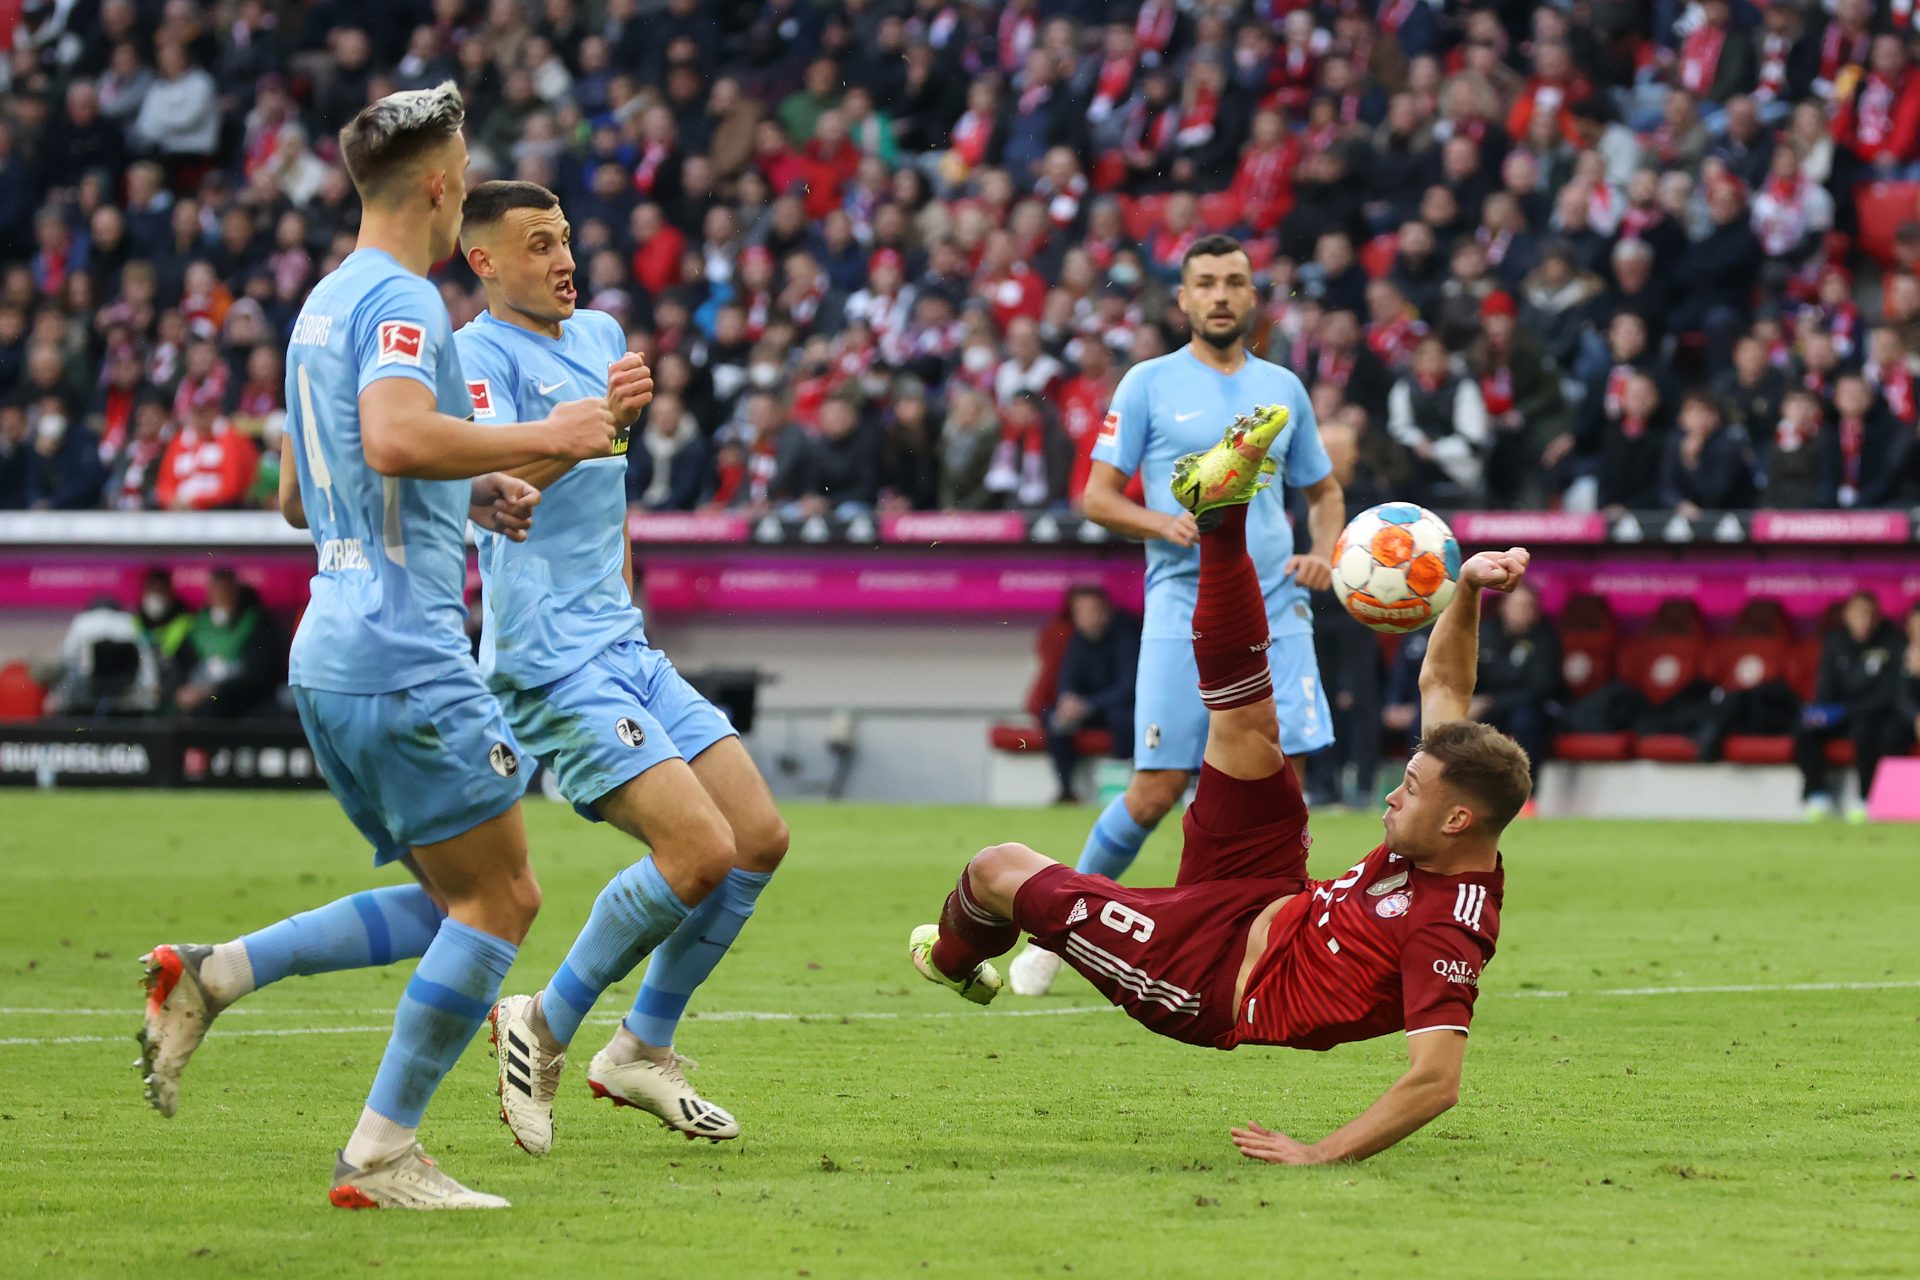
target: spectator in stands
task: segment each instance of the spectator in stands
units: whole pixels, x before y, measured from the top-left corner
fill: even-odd
[[[789,507],[789,514],[809,516],[831,513],[842,519],[872,514],[879,497],[878,459],[855,397],[850,392],[830,396],[820,408],[819,434],[807,442],[798,459],[796,474],[790,486],[798,500]]]
[[[210,74],[193,63],[186,47],[175,40],[160,44],[156,54],[157,77],[145,94],[129,129],[129,139],[135,150],[159,157],[170,166],[175,178],[196,174],[214,155],[219,140],[220,116],[216,89]]]
[[[1390,395],[1387,429],[1395,441],[1414,456],[1413,489],[1409,496],[1426,505],[1471,507],[1482,500],[1484,456],[1490,440],[1486,409],[1478,381],[1457,369],[1442,339],[1431,335],[1419,342],[1409,374],[1395,383]]]
[[[253,442],[237,430],[221,412],[225,378],[204,380],[186,391],[188,419],[166,447],[155,486],[155,500],[167,510],[198,510],[229,509],[242,505],[252,483],[259,455]]]
[[[254,589],[241,583],[231,568],[219,567],[209,576],[206,606],[196,613],[175,663],[182,674],[171,699],[178,712],[189,717],[231,719],[257,715],[269,706],[285,672],[286,656],[276,628]]]
[[[627,489],[630,503],[649,511],[692,511],[703,496],[710,469],[707,443],[699,424],[680,397],[664,393],[653,400],[638,439],[630,440],[628,452]]]
[[[963,387],[955,390],[941,439],[940,506],[948,510],[979,510],[994,506],[998,496],[985,483],[1000,443],[1001,427],[989,397],[977,388]]]
[[[1752,439],[1764,439],[1780,419],[1783,401],[1788,390],[1785,372],[1771,363],[1764,343],[1750,332],[1734,344],[1731,368],[1722,372],[1714,381],[1714,388],[1727,408],[1729,420],[1745,428]]]
[[[1488,296],[1482,307],[1482,331],[1469,347],[1466,357],[1486,409],[1491,438],[1487,459],[1487,501],[1497,507],[1542,505],[1545,495],[1544,477],[1538,464],[1546,445],[1567,432],[1569,421],[1559,374],[1532,334],[1518,327],[1518,307],[1510,294],[1500,290]]]
[[[1896,699],[1901,689],[1903,637],[1899,629],[1883,617],[1878,599],[1864,590],[1849,597],[1841,610],[1841,624],[1827,636],[1820,661],[1815,699],[1803,709],[1801,726],[1794,739],[1795,760],[1803,775],[1803,797],[1809,819],[1833,816],[1836,811],[1834,788],[1824,752],[1828,743],[1843,736],[1853,743],[1859,796],[1847,811],[1850,822],[1865,819],[1864,801],[1882,757],[1899,749],[1906,729]]]
[[[1560,650],[1557,636],[1544,614],[1537,591],[1525,583],[1503,599],[1498,615],[1482,625],[1478,677],[1470,716],[1498,727],[1518,741],[1537,765],[1548,758],[1548,749],[1560,688]]]
[[[1841,508],[1867,508],[1883,506],[1899,494],[1907,452],[1912,446],[1912,431],[1905,431],[1875,396],[1863,375],[1848,373],[1836,380],[1833,396],[1834,429],[1826,434],[1828,472],[1835,480],[1835,501]]]
[[[98,438],[81,422],[71,419],[66,404],[57,396],[47,396],[29,406],[25,416],[31,439],[24,458],[25,486],[23,506],[36,510],[71,510],[97,507],[106,479]]]
[[[1723,423],[1719,402],[1710,392],[1694,391],[1682,397],[1676,430],[1669,435],[1661,464],[1659,488],[1660,505],[1692,520],[1704,511],[1747,510],[1755,498],[1755,458],[1743,427]]]
[[[1109,732],[1115,758],[1131,756],[1133,745],[1133,704],[1140,639],[1137,621],[1116,611],[1102,588],[1080,586],[1069,593],[1068,612],[1073,629],[1059,669],[1055,702],[1048,711],[1045,723],[1047,751],[1055,769],[1059,788],[1056,804],[1075,803],[1074,774],[1080,758],[1074,735],[1091,729]]]
[[[1767,506],[1779,509],[1825,508],[1835,506],[1835,494],[1823,424],[1823,411],[1818,396],[1802,388],[1787,393],[1780,415],[1762,451],[1761,478]]]

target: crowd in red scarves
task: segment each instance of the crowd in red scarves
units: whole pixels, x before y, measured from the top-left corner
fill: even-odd
[[[467,100],[474,179],[516,175],[558,190],[572,222],[583,304],[615,313],[656,370],[659,398],[629,455],[632,499],[641,506],[811,512],[1073,506],[1115,384],[1132,364],[1176,351],[1188,338],[1175,296],[1182,256],[1203,235],[1225,231],[1246,243],[1263,294],[1248,345],[1301,374],[1321,422],[1358,435],[1362,484],[1445,506],[1722,509],[1758,505],[1896,506],[1920,498],[1914,359],[1920,350],[1920,204],[1896,184],[1920,177],[1920,80],[1911,0],[1486,6],[1425,0],[999,0],[402,0],[202,6],[119,0],[26,0],[0,26],[0,493],[0,508],[212,509],[271,503],[282,423],[281,350],[304,292],[351,249],[358,209],[333,136],[372,97],[453,78]],[[484,303],[457,260],[434,274],[457,325]],[[1705,389],[1715,422],[1706,443],[1677,427],[1683,397]]]

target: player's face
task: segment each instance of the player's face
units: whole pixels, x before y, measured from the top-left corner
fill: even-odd
[[[1228,350],[1243,338],[1257,302],[1249,259],[1243,251],[1229,254],[1196,256],[1186,264],[1178,299],[1195,335],[1219,350]]]
[[[1465,814],[1443,777],[1444,767],[1424,753],[1418,753],[1408,762],[1402,784],[1387,797],[1383,823],[1385,840],[1390,849],[1416,865],[1442,851],[1446,837],[1457,833]]]
[[[550,210],[520,209],[509,211],[489,238],[491,255],[497,274],[490,290],[513,310],[547,323],[559,323],[574,314],[577,298],[569,225],[558,207]]]

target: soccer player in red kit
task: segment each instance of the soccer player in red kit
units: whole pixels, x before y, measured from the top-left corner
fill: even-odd
[[[1011,949],[1023,930],[1074,966],[1110,1000],[1159,1035],[1223,1050],[1254,1043],[1317,1050],[1402,1030],[1407,1035],[1410,1068],[1363,1114],[1313,1144],[1250,1123],[1230,1136],[1243,1155],[1274,1163],[1311,1164],[1364,1159],[1416,1131],[1456,1102],[1478,982],[1498,938],[1503,880],[1498,838],[1531,794],[1528,757],[1512,739],[1466,717],[1475,682],[1480,593],[1517,585],[1530,559],[1525,549],[1475,555],[1462,566],[1455,597],[1435,626],[1420,677],[1424,734],[1386,806],[1383,843],[1337,880],[1307,877],[1308,813],[1282,750],[1265,655],[1268,633],[1260,586],[1245,546],[1246,503],[1265,482],[1264,453],[1285,422],[1285,409],[1264,409],[1239,420],[1218,447],[1180,460],[1172,487],[1200,525],[1201,575],[1192,636],[1210,729],[1196,796],[1185,817],[1182,861],[1174,887],[1140,889],[1082,873],[1016,843],[987,848],[970,860],[937,923],[915,929],[909,955],[925,977],[984,1005],[1002,984],[990,959]]]

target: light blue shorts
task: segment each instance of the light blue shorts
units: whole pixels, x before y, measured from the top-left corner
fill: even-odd
[[[1136,769],[1197,771],[1202,761],[1208,729],[1208,713],[1199,696],[1197,666],[1189,640],[1147,639],[1141,645],[1136,681],[1134,765]],[[1268,651],[1282,749],[1290,756],[1304,755],[1333,743],[1330,712],[1319,676],[1312,634],[1276,636]]]
[[[609,646],[577,672],[534,690],[502,690],[501,700],[522,744],[556,774],[561,792],[586,819],[600,821],[596,802],[664,760],[682,758],[692,760],[721,739],[737,735],[725,715],[687,682],[663,653],[633,639]]]
[[[375,866],[395,860],[412,848],[451,839],[506,812],[522,798],[530,772],[497,700],[473,669],[400,691],[375,694],[344,693],[295,687],[297,710],[321,772],[348,817],[375,848]]]

